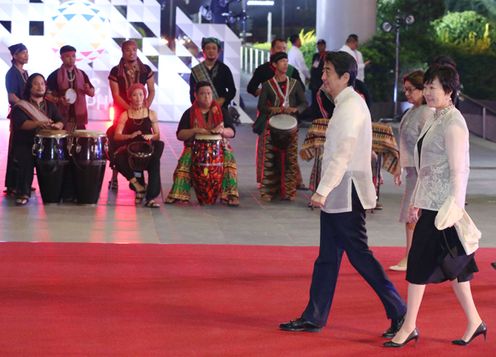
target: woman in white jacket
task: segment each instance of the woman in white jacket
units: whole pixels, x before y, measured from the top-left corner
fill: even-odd
[[[453,226],[442,230],[437,230],[434,223],[436,215],[445,202],[454,199],[455,204],[462,209],[464,205],[469,172],[469,134],[464,118],[453,104],[460,83],[457,71],[452,66],[433,66],[424,75],[424,95],[428,106],[435,109],[434,117],[426,123],[417,142],[415,152],[415,162],[418,173],[418,177],[409,212],[409,222],[416,222],[412,244],[408,257],[407,272],[406,279],[409,283],[408,290],[407,313],[402,327],[391,341],[385,343],[385,347],[401,347],[412,340],[418,340],[419,334],[415,324],[426,284],[437,283],[450,280],[456,296],[466,315],[468,323],[462,338],[451,342],[456,345],[466,345],[479,335],[486,336],[487,328],[479,315],[471,294],[470,283],[474,272],[478,271],[473,252],[467,256]]]

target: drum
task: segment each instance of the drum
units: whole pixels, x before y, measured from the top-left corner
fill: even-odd
[[[292,138],[296,135],[297,131],[297,120],[293,116],[286,114],[277,114],[279,115],[272,116],[269,120],[269,127],[272,143],[275,146],[281,149],[286,149],[290,145]]]
[[[59,203],[61,199],[62,193],[64,176],[69,167],[69,156],[67,146],[68,133],[63,130],[42,130],[36,134],[33,146],[33,152],[36,162],[36,170],[37,178],[43,203]]]
[[[198,201],[201,205],[206,204],[214,204],[221,190],[224,169],[223,164],[224,162],[222,146],[222,137],[219,135],[196,135],[192,149],[192,164],[191,168],[192,182]]]
[[[133,171],[143,171],[147,169],[151,159],[154,152],[154,148],[152,144],[146,141],[136,141],[131,143],[127,145],[128,159],[129,165]]]
[[[64,96],[65,96],[67,103],[72,104],[73,104],[76,102],[77,98],[77,92],[72,88],[68,88],[66,91]]]
[[[108,141],[106,135],[101,132],[86,130],[75,130],[69,144],[69,151],[73,164],[73,172],[77,202],[81,204],[96,204],[98,200],[100,193],[105,172],[108,147]]]

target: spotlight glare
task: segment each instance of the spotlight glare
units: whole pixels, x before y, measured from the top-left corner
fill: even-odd
[[[391,31],[393,27],[391,23],[387,22],[384,22],[381,26],[382,30],[385,32],[389,32]]]

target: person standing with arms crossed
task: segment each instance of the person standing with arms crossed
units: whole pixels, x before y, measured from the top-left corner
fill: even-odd
[[[357,64],[352,56],[344,52],[339,52],[329,52],[326,56],[322,78],[324,86],[335,102],[335,108],[326,133],[322,170],[323,174],[318,187],[311,199],[312,206],[321,207],[320,230],[320,253],[315,262],[308,305],[299,319],[280,324],[280,329],[288,331],[301,331],[316,332],[326,325],[334,294],[343,252],[345,252],[353,266],[374,290],[384,306],[388,319],[392,320],[390,328],[382,335],[390,338],[400,329],[406,310],[405,303],[368,247],[365,223],[365,210],[374,208],[376,203],[375,191],[372,182],[370,155],[372,143],[372,134],[370,113],[364,100],[352,89],[357,72]]]

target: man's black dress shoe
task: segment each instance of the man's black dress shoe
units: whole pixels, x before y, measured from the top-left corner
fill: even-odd
[[[383,337],[388,338],[393,338],[398,331],[399,331],[403,324],[405,316],[403,315],[402,317],[398,319],[394,319],[391,321],[391,325],[389,329],[382,334]]]
[[[302,318],[298,318],[287,323],[283,323],[279,325],[280,329],[285,331],[302,332],[318,332],[320,331],[322,327],[316,324],[306,320]]]
[[[464,339],[453,340],[452,343],[453,344],[457,345],[462,346],[468,345],[473,339],[480,335],[484,335],[484,340],[486,340],[487,330],[487,328],[484,322],[481,322],[481,323],[468,341],[462,340]]]
[[[404,346],[410,342],[411,340],[415,340],[417,342],[419,335],[418,330],[415,328],[405,340],[401,343],[396,343],[392,341],[388,341],[383,344],[384,347],[397,348],[403,347]]]

